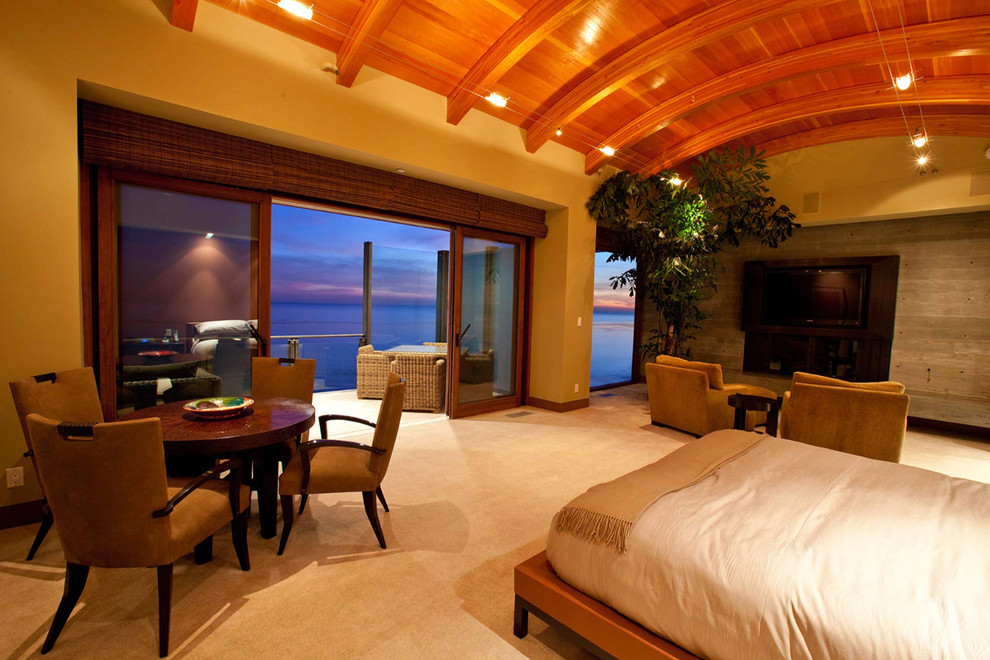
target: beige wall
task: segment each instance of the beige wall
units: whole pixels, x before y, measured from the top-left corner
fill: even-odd
[[[5,146],[0,172],[0,238],[4,247],[0,283],[6,317],[0,328],[0,381],[81,365],[82,353],[76,101],[79,96],[239,135],[380,167],[404,167],[409,174],[547,208],[550,236],[536,242],[531,395],[561,403],[587,397],[591,324],[576,327],[577,317],[591,318],[590,269],[594,245],[594,226],[583,206],[600,179],[583,175],[583,155],[552,144],[527,155],[519,129],[475,110],[457,127],[445,123],[445,98],[366,69],[351,89],[340,88],[321,68],[333,55],[206,3],[201,2],[193,34],[171,27],[151,0],[57,0],[47,3],[2,3],[0,9],[0,141]],[[0,396],[0,468],[26,464],[22,438],[9,394]],[[36,499],[40,493],[29,473],[27,486],[12,491],[0,487],[0,506]]]
[[[933,156],[931,163],[938,173],[922,176],[905,138],[879,138],[832,144],[776,155],[767,159],[772,194],[798,214],[798,221],[807,226],[822,224],[880,220],[990,209],[990,162],[984,154],[990,145],[990,137],[932,137],[929,147]],[[805,213],[804,195],[819,193],[819,212]]]

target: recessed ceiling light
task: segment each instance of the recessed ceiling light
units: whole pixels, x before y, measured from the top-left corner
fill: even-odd
[[[897,88],[902,91],[906,90],[910,87],[913,80],[913,76],[911,72],[900,76],[899,76],[894,79],[894,83]]]
[[[504,97],[496,92],[491,92],[486,98],[490,103],[498,107],[506,107],[508,98]]]
[[[603,154],[609,157],[614,156],[616,150],[610,146],[604,146],[599,149]]]
[[[307,20],[312,20],[313,14],[312,4],[309,6],[305,5],[297,0],[279,0],[278,7],[294,15]]]
[[[405,174],[406,172],[407,171],[403,168],[397,168],[396,167],[395,172],[401,174]]]
[[[922,155],[917,158],[917,161],[918,165],[925,165],[928,161],[928,156],[926,155]]]

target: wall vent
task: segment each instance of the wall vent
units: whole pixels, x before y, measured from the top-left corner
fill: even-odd
[[[803,214],[817,214],[820,210],[820,192],[814,192],[812,193],[806,193],[803,198]]]
[[[990,170],[974,172],[971,174],[970,193],[969,191],[970,196],[986,195],[990,194]]]

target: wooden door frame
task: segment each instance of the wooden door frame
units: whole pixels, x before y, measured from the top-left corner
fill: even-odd
[[[450,293],[451,307],[448,326],[448,367],[447,411],[452,419],[517,407],[525,400],[525,358],[528,354],[527,332],[529,327],[529,316],[530,298],[529,294],[530,260],[530,247],[528,238],[515,235],[457,226],[451,234],[451,253],[453,257],[450,272]],[[456,395],[459,382],[459,336],[461,320],[463,285],[463,242],[465,238],[476,238],[515,245],[517,249],[514,265],[515,287],[515,345],[514,394],[477,402],[458,404]]]
[[[258,239],[256,253],[252,254],[252,268],[255,272],[259,327],[258,332],[270,343],[270,285],[271,195],[263,192],[119,169],[82,165],[80,182],[82,269],[84,335],[87,345],[84,351],[84,363],[93,367],[101,395],[104,417],[108,421],[116,420],[117,413],[116,355],[120,323],[117,278],[119,252],[116,211],[116,185],[121,183],[243,202],[258,205]]]

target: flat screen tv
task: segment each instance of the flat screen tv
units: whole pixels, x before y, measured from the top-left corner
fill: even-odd
[[[765,326],[859,328],[866,327],[866,302],[868,287],[868,267],[813,267],[809,268],[768,268],[764,271],[762,295],[761,323]]]

